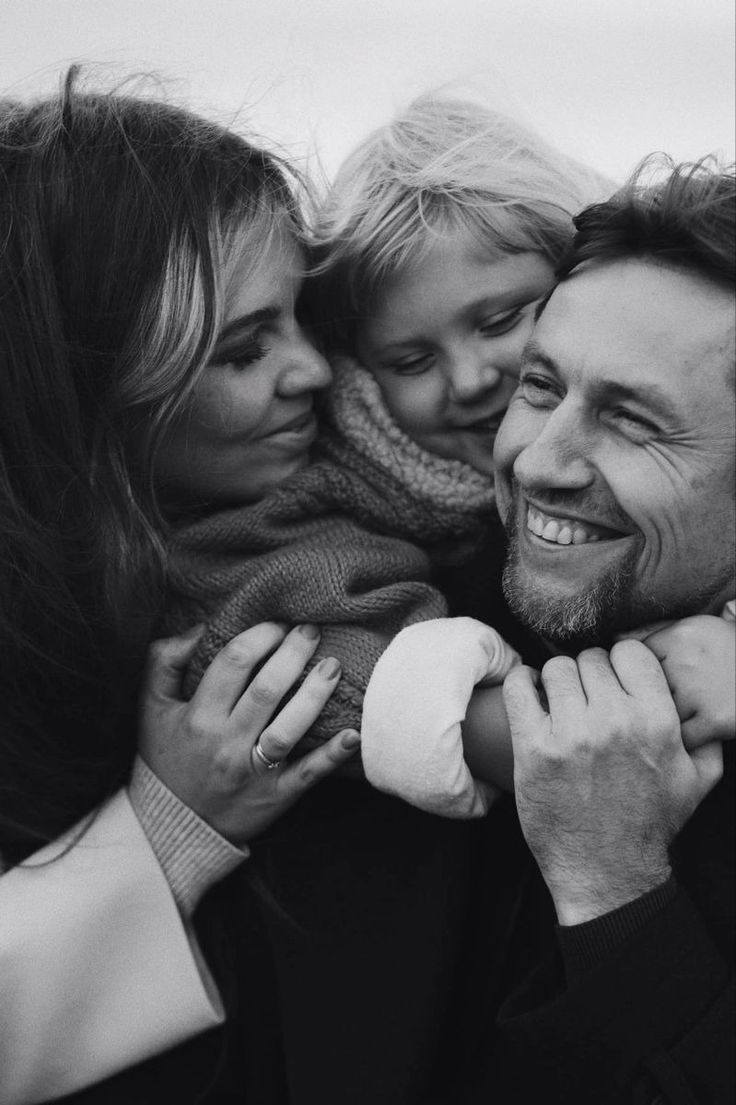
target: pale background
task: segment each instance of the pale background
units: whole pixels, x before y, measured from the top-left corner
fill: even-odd
[[[154,71],[163,78],[168,96],[245,130],[256,131],[314,170],[316,150],[329,174],[357,140],[424,89],[450,84],[455,91],[472,91],[523,117],[565,151],[620,179],[648,152],[662,149],[681,161],[715,152],[734,158],[734,14],[730,0],[464,0],[87,0],[0,0],[0,92],[13,96],[53,91],[63,68],[76,59],[100,63],[105,80],[135,71]]]

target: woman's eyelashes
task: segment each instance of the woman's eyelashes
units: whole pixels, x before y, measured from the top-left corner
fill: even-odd
[[[262,359],[268,352],[268,347],[265,340],[267,336],[259,329],[245,339],[240,341],[236,344],[216,352],[210,363],[216,367],[232,367],[236,369],[244,368]]]

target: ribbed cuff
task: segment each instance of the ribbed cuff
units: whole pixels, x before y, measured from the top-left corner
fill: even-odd
[[[631,902],[602,916],[578,925],[557,927],[557,935],[564,962],[568,983],[579,977],[594,966],[641,928],[656,914],[674,899],[678,888],[676,880],[672,875],[666,882]]]
[[[137,755],[127,790],[131,804],[166,878],[181,914],[188,919],[205,892],[232,871],[250,855],[249,848],[239,849],[229,842],[170,791],[141,758]]]

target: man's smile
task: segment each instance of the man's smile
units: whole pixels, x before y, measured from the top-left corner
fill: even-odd
[[[526,507],[526,529],[547,543],[559,545],[582,545],[602,541],[612,541],[627,536],[619,531],[570,515],[543,511],[527,502]]]

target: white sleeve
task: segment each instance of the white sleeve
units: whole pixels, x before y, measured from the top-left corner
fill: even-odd
[[[79,841],[60,856],[73,833],[0,876],[0,1101],[4,1105],[30,1105],[71,1093],[219,1024],[224,1019],[220,1001],[191,933],[181,918],[168,883],[124,791],[119,792],[100,809]]]
[[[474,686],[482,681],[489,685],[501,682],[511,667],[520,660],[517,654],[492,628],[470,617],[433,619],[404,628],[393,640],[376,663],[364,697],[361,731],[361,755],[367,780],[379,789],[403,799],[425,811],[452,818],[482,817],[500,792],[495,786],[473,778],[463,756],[461,727]]]

